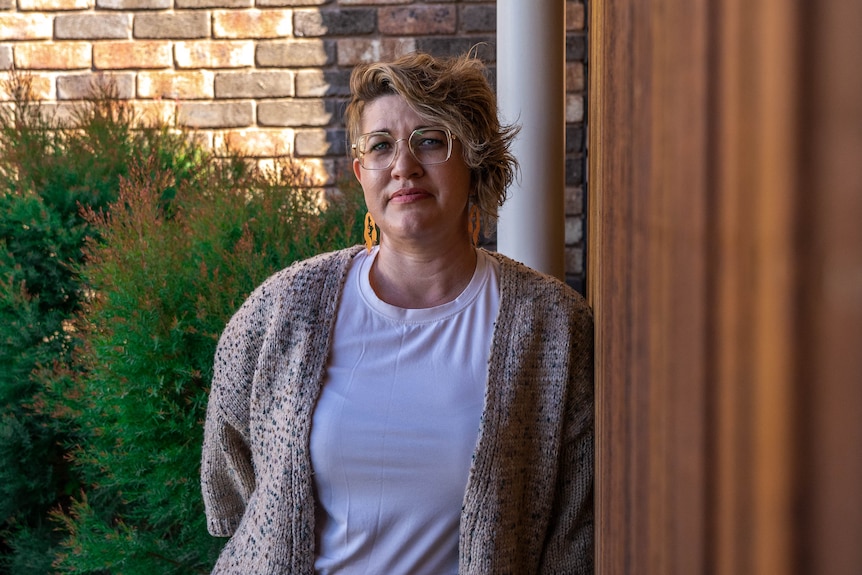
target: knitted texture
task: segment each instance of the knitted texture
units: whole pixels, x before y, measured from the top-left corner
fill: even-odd
[[[491,253],[500,263],[500,307],[493,335],[484,409],[461,512],[459,548],[459,574],[584,574],[593,572],[593,341],[591,312],[581,296],[558,280],[543,275],[500,254]],[[362,248],[358,247],[313,257],[279,272],[258,287],[230,321],[219,342],[205,427],[202,466],[202,488],[210,533],[230,537],[212,573],[238,575],[313,574],[315,505],[309,443],[312,415],[323,382],[339,298],[351,259]]]

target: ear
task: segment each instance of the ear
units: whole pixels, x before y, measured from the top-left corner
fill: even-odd
[[[362,180],[361,175],[361,167],[358,159],[354,157],[353,162],[353,171],[355,176],[357,180],[361,183]]]

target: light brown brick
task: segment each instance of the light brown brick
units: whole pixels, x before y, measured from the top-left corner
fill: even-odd
[[[565,101],[565,115],[567,123],[584,122],[584,99],[582,94],[567,94]]]
[[[0,45],[0,70],[6,70],[12,68],[13,60],[12,49],[11,45]]]
[[[564,194],[565,202],[565,213],[568,215],[579,215],[583,214],[584,203],[583,186],[578,186],[576,187],[567,187]]]
[[[294,131],[289,129],[265,130],[255,129],[251,130],[231,130],[219,135],[214,138],[214,147],[229,150],[251,157],[273,157],[291,153],[293,149],[293,143]]]
[[[566,245],[571,245],[579,243],[583,240],[583,218],[580,216],[566,216],[565,221],[565,241]]]
[[[170,41],[130,41],[128,42],[101,42],[93,45],[93,64],[96,69],[154,69],[172,67],[172,53]]]
[[[166,71],[164,72],[139,72],[137,76],[137,97],[149,99],[153,98],[180,99],[184,100],[193,99],[204,99],[213,97],[213,73],[209,71],[186,71],[182,72]]]
[[[567,274],[578,275],[582,275],[584,272],[584,250],[580,247],[565,247],[565,266]]]
[[[570,1],[566,1],[566,31],[580,31],[585,29],[585,7],[582,2]]]
[[[379,9],[378,22],[379,31],[384,34],[393,35],[416,35],[451,34],[456,31],[457,17],[456,7],[451,5],[424,5],[420,4],[401,7],[387,7]]]
[[[315,40],[294,40],[292,41],[281,41],[259,42],[256,49],[256,63],[262,67],[314,67],[325,66],[335,61],[335,43],[331,41]]]
[[[54,76],[50,74],[28,71],[26,74],[29,85],[29,96],[25,96],[31,100],[51,100],[55,99],[54,84]],[[8,93],[7,88],[13,87],[9,85],[10,77],[9,72],[0,71],[0,100],[12,100],[12,94]]]
[[[172,13],[147,13],[135,15],[133,31],[135,38],[148,39],[192,39],[205,38],[209,36],[209,14],[201,11],[187,11]]]
[[[265,172],[270,172],[280,166],[290,171],[284,176],[294,186],[317,189],[320,199],[324,199],[326,191],[322,188],[336,184],[332,174],[336,173],[338,161],[334,159],[298,158],[292,154],[281,151],[276,155],[264,156],[267,150],[264,146],[259,153],[257,164],[258,168]]]
[[[64,100],[75,100],[91,98],[99,93],[99,86],[111,85],[117,97],[121,99],[130,99],[134,97],[135,77],[133,73],[107,74],[100,74],[87,73],[83,74],[65,74],[57,77],[57,99]]]
[[[131,39],[131,18],[128,14],[106,13],[99,14],[80,14],[58,15],[55,20],[54,33],[55,39]]]
[[[250,126],[253,122],[253,106],[251,101],[243,102],[184,102],[177,106],[177,124],[194,128],[225,128]]]
[[[213,38],[234,38],[238,39],[247,38],[255,39],[289,37],[292,33],[292,10],[262,10],[252,9],[254,10],[230,11],[217,10],[213,14]]]
[[[583,92],[585,88],[584,66],[583,62],[566,63],[566,92]]]
[[[52,38],[53,30],[53,19],[47,15],[41,14],[7,13],[0,14],[0,40],[27,40],[48,39]]]
[[[273,71],[271,72],[229,72],[217,73],[214,82],[215,98],[267,98],[290,97],[294,95],[294,74],[290,71]]]
[[[14,0],[0,0],[0,10],[11,10],[15,8],[16,4]]]
[[[22,11],[48,11],[85,10],[89,8],[88,0],[18,0],[18,8]]]
[[[62,126],[67,127],[79,125],[79,120],[82,108],[80,102],[48,102],[42,104],[39,110],[43,119],[53,126]]]
[[[257,113],[258,123],[263,126],[326,126],[337,120],[334,103],[328,100],[318,99],[289,99],[281,101],[262,102],[258,104]]]
[[[182,68],[207,68],[211,69],[249,67],[254,65],[255,49],[255,42],[250,41],[214,41],[178,42],[174,44],[174,56],[177,67]]]
[[[390,38],[376,39],[350,38],[348,39],[338,39],[337,44],[337,63],[341,66],[352,66],[361,63],[395,59],[395,57],[415,51],[416,47],[415,38]]]
[[[177,102],[170,100],[134,100],[129,103],[135,116],[140,119],[145,125],[174,126],[176,118],[176,112]]]
[[[15,67],[21,69],[44,70],[69,70],[91,68],[92,44],[81,42],[68,42],[56,43],[51,42],[47,43],[25,43],[13,45]]]

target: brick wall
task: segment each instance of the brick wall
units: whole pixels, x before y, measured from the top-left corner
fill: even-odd
[[[11,67],[30,72],[40,99],[61,119],[70,113],[72,104],[86,95],[96,77],[110,76],[122,98],[130,100],[142,114],[169,119],[195,129],[215,150],[225,146],[263,160],[287,151],[300,158],[322,186],[331,186],[349,165],[342,118],[351,67],[359,62],[388,57],[417,49],[440,55],[461,53],[478,44],[478,53],[495,73],[495,1],[475,0],[420,2],[409,0],[0,0],[0,77]],[[567,0],[566,201],[566,269],[568,282],[582,290],[584,279],[584,230],[585,10],[582,0]],[[0,88],[0,102],[9,98]]]

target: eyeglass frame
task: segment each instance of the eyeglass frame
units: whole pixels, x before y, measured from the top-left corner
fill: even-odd
[[[395,151],[389,164],[384,167],[375,168],[364,166],[362,158],[366,153],[360,151],[358,144],[364,138],[375,135],[380,135],[393,138],[391,133],[383,131],[378,131],[362,134],[358,137],[356,142],[351,144],[351,148],[354,153],[354,157],[358,160],[362,168],[368,170],[383,170],[391,168],[394,164],[398,156],[399,150],[397,144],[402,141],[407,141],[407,147],[409,152],[415,161],[423,166],[438,165],[445,163],[451,158],[453,147],[453,142],[459,138],[448,128],[444,126],[428,126],[414,129],[408,137],[393,140],[393,144]],[[447,136],[447,155],[445,159],[439,162],[427,163],[421,162],[417,157],[411,144],[413,136],[420,132],[436,130],[443,131]]]

